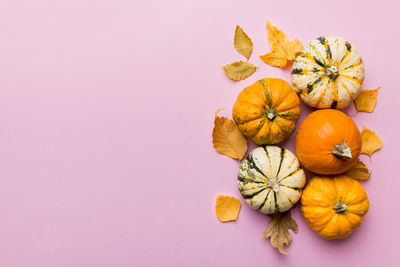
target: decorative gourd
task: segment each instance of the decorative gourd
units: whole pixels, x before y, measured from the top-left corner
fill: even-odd
[[[355,180],[343,175],[332,177],[316,177],[312,178],[304,190],[301,200],[301,210],[304,218],[311,228],[321,236],[329,239],[344,238],[351,234],[355,228],[359,227],[362,221],[363,217],[368,211],[369,207],[369,203],[367,195],[360,183]]]
[[[296,122],[300,115],[300,102],[298,97],[294,92],[288,83],[281,79],[267,78],[258,81],[252,85],[244,89],[239,95],[233,108],[233,118],[243,135],[249,138],[257,144],[261,145],[268,144],[275,144],[280,142],[292,134],[296,127]]]
[[[266,214],[273,214],[277,212],[283,212],[289,210],[300,198],[306,179],[304,171],[300,167],[299,162],[294,154],[287,150],[276,146],[266,146],[254,149],[240,165],[238,179],[238,187],[240,192],[249,206]]]
[[[359,156],[361,149],[361,135],[356,125],[350,117],[340,111],[331,109],[319,110],[312,113],[302,122],[297,131],[295,139],[295,148],[298,158],[305,168],[315,173],[328,175],[342,173],[351,167],[356,161]]]
[[[336,108],[340,109],[351,103],[358,95],[365,75],[363,62],[357,49],[340,37],[332,36],[327,37],[321,37],[308,43],[300,52],[293,63],[292,70],[292,85],[305,103],[311,107],[320,108]]]

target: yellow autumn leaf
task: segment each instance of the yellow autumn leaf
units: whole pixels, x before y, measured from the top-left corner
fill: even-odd
[[[247,151],[247,140],[243,136],[237,126],[232,120],[222,117],[216,116],[220,110],[218,110],[215,115],[214,127],[212,136],[214,148],[220,153],[235,159],[242,159]]]
[[[253,44],[251,40],[241,27],[237,25],[236,27],[234,41],[234,46],[238,53],[249,59],[252,53],[253,49]]]
[[[362,144],[361,153],[371,156],[373,153],[381,148],[383,143],[379,136],[373,131],[369,129],[364,126],[364,127],[361,133],[362,140]]]
[[[291,218],[290,210],[283,213],[274,214],[269,223],[266,229],[263,234],[264,238],[268,239],[269,237],[272,246],[278,249],[280,253],[285,254],[289,253],[284,249],[284,246],[289,247],[292,240],[292,237],[288,230],[290,229],[297,234],[298,229],[298,225],[297,225],[296,221]]]
[[[264,62],[272,66],[279,67],[283,68],[286,67],[287,63],[286,55],[280,51],[275,51],[266,54],[260,57]]]
[[[256,70],[256,66],[248,62],[242,61],[238,61],[225,65],[223,68],[227,76],[231,79],[235,81],[239,81],[245,79],[253,74]]]
[[[233,221],[237,219],[241,204],[239,200],[233,197],[229,196],[218,195],[215,208],[218,219],[222,222],[224,222]]]
[[[370,178],[371,172],[365,164],[359,159],[358,159],[354,165],[348,170],[344,173],[344,175],[357,180],[366,180]]]
[[[358,111],[367,112],[373,112],[376,106],[377,102],[377,95],[380,88],[376,88],[378,89],[370,90],[361,90],[359,95],[355,100],[354,102],[356,107]]]
[[[289,60],[294,60],[297,54],[302,48],[302,44],[297,38],[292,41],[290,41],[285,33],[278,29],[269,22],[267,22],[268,38],[272,52],[266,54],[260,57],[264,62],[270,65],[278,67],[285,68]]]

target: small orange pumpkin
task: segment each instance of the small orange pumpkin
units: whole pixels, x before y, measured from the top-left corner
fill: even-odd
[[[302,214],[309,226],[321,236],[328,239],[344,238],[351,234],[353,230],[361,225],[364,215],[368,212],[369,206],[369,201],[366,193],[360,183],[355,180],[343,175],[339,175],[334,177],[316,177],[312,178],[306,187],[301,198],[301,210]]]
[[[258,145],[273,144],[279,143],[292,134],[296,127],[296,122],[300,116],[300,103],[299,98],[289,84],[282,79],[270,78],[265,78],[244,89],[239,95],[233,107],[233,118],[243,135],[249,138]]]
[[[316,111],[310,114],[302,123],[299,127],[295,139],[295,148],[298,158],[305,168],[313,172],[326,175],[343,173],[353,165],[359,156],[361,149],[361,134],[353,120],[341,111],[330,109]]]

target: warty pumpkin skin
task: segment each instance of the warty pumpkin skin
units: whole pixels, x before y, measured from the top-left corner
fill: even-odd
[[[295,139],[295,147],[296,153],[300,161],[306,169],[319,174],[329,175],[342,173],[350,168],[356,161],[359,156],[361,149],[361,135],[359,130],[353,120],[341,111],[330,109],[313,111],[301,124],[297,131]]]
[[[300,51],[293,64],[292,69],[292,85],[294,89],[304,102],[311,107],[320,108],[343,108],[350,104],[359,94],[365,74],[363,62],[357,49],[341,37],[330,36],[328,37],[321,37],[314,40],[309,43]]]
[[[304,190],[301,200],[301,210],[302,214],[309,226],[321,236],[328,239],[339,239],[344,238],[351,234],[353,230],[361,225],[364,215],[368,212],[369,206],[369,201],[366,193],[360,183],[355,180],[343,175],[332,177],[315,177],[311,179]]]
[[[267,146],[263,147],[259,147],[251,151],[246,159],[242,161],[239,169],[237,185],[240,192],[249,206],[265,214],[273,214],[277,212],[283,212],[289,210],[300,198],[306,179],[304,171],[300,166],[299,162],[294,154],[288,150],[275,146]]]
[[[279,143],[292,134],[296,127],[296,122],[300,116],[300,102],[298,97],[287,82],[281,79],[267,78],[258,81],[252,85],[244,89],[239,95],[233,107],[233,118],[243,135],[249,138],[258,145],[273,144]]]

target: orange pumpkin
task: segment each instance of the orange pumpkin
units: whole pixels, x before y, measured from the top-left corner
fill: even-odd
[[[296,127],[296,122],[300,116],[300,102],[298,97],[288,83],[281,79],[267,78],[258,81],[252,85],[244,89],[239,95],[233,107],[233,118],[243,135],[249,138],[258,145],[273,144],[279,143],[292,134]]]
[[[316,111],[310,114],[300,125],[295,138],[295,148],[298,158],[305,168],[315,173],[329,175],[342,173],[351,167],[356,161],[359,156],[361,148],[361,135],[356,125],[352,119],[341,111],[330,109]]]
[[[369,201],[366,193],[360,183],[355,180],[343,175],[331,177],[316,177],[312,178],[306,187],[301,198],[301,208],[302,214],[309,226],[321,236],[328,239],[345,238],[361,225],[364,215],[368,212],[369,206]]]

